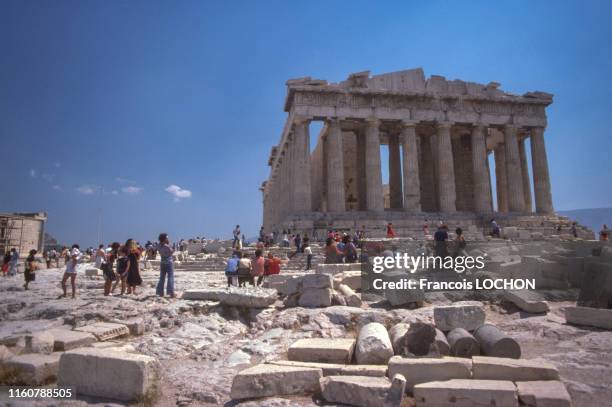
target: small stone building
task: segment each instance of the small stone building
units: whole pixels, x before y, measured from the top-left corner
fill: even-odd
[[[21,256],[24,258],[31,249],[36,249],[40,254],[44,247],[45,224],[47,219],[47,214],[44,212],[36,213],[22,213],[0,214],[0,255],[3,255],[12,248],[17,248]]]

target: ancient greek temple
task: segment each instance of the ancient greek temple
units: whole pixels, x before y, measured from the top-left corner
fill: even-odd
[[[502,91],[497,83],[480,84],[436,76],[426,78],[422,68],[409,70],[373,76],[368,72],[354,73],[340,83],[304,78],[288,80],[284,109],[288,114],[279,144],[273,147],[268,161],[271,171],[268,180],[262,184],[264,229],[269,232],[288,228],[306,231],[329,228],[376,229],[390,221],[396,225],[408,227],[427,218],[487,219],[493,216],[545,216],[554,215],[544,133],[547,121],[545,108],[552,103],[552,94],[537,91],[516,95]],[[311,151],[310,126],[315,121],[324,122],[315,146]],[[489,155],[494,159],[495,197],[493,193]],[[381,162],[381,144],[388,147],[388,162]],[[382,165],[388,166],[388,185],[383,185]]]

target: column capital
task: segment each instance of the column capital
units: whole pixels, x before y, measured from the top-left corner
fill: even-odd
[[[448,121],[439,121],[437,122],[436,123],[436,128],[446,128],[450,129],[453,124],[454,126],[454,122]]]
[[[416,125],[420,122],[416,120],[411,120],[405,119],[407,120],[401,120],[400,125],[401,123],[402,128],[412,127],[416,127]]]
[[[312,120],[312,116],[299,115],[295,115],[293,119],[293,123],[294,125],[298,125],[308,123]]]
[[[381,122],[381,120],[375,117],[369,117],[365,119],[366,124],[372,126],[379,126]]]

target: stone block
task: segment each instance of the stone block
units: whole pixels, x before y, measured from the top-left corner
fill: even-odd
[[[312,308],[321,307],[326,307],[331,306],[332,302],[332,290],[329,288],[312,288],[304,291],[299,295],[298,305],[302,307]]]
[[[433,354],[438,355],[438,351],[435,346],[436,328],[431,324],[420,322],[415,322],[410,324],[410,326],[404,338],[404,342],[409,356],[424,356]]]
[[[320,385],[319,380],[322,376],[322,369],[290,366],[282,366],[270,364],[260,364],[244,370],[234,376],[231,388],[230,395],[231,399],[240,399],[265,397],[287,395],[314,394],[320,392]]]
[[[88,277],[93,277],[100,276],[102,275],[102,271],[96,268],[89,268],[85,270],[85,275]]]
[[[149,356],[131,353],[120,352],[104,349],[85,348],[65,352],[60,359],[58,379],[58,386],[74,386],[79,394],[88,396],[101,397],[125,401],[154,399],[159,391],[160,366],[158,360]]]
[[[54,338],[52,334],[47,331],[41,331],[28,334],[26,334],[24,338],[25,345],[23,353],[40,353],[49,354],[53,352],[54,348]]]
[[[400,374],[393,379],[393,383],[385,377],[343,376],[329,376],[321,378],[320,382],[323,398],[328,402],[367,407],[396,407],[401,405],[405,392],[405,379]]]
[[[344,296],[346,304],[352,307],[361,307],[362,301],[360,297],[354,290],[347,285],[341,284],[338,287],[338,291]]]
[[[581,306],[603,308],[607,308],[612,307],[612,264],[603,262],[595,261],[589,259],[586,263],[577,305]]]
[[[390,358],[394,355],[393,347],[388,333],[384,325],[376,322],[372,322],[363,326],[359,332],[355,353],[357,364],[386,364]]]
[[[504,299],[516,305],[520,309],[529,313],[545,313],[549,311],[548,303],[540,297],[538,293],[530,290],[515,290],[513,291],[506,291],[504,294]]]
[[[520,346],[516,340],[507,335],[494,325],[490,324],[484,324],[474,331],[474,336],[480,345],[481,352],[483,355],[496,357],[518,359],[521,355],[521,350]]]
[[[406,349],[405,336],[408,331],[410,324],[406,323],[397,323],[389,329],[389,334],[392,344],[395,355],[403,355]]]
[[[291,279],[297,278],[304,274],[276,274],[274,275],[266,276],[263,283],[265,288],[276,289],[278,293],[283,295],[287,295],[292,294],[289,292],[288,281]]]
[[[295,293],[302,292],[308,289],[319,289],[332,288],[332,279],[331,275],[327,274],[307,274],[300,277],[289,279],[287,282],[287,288],[286,288],[288,295]]]
[[[499,380],[522,381],[555,380],[559,380],[559,374],[557,368],[551,364],[539,361],[534,361],[523,359],[502,358],[482,356],[474,356],[472,359],[473,378],[481,380]]]
[[[518,406],[515,384],[510,381],[479,380],[452,379],[447,381],[436,381],[419,384],[414,387],[414,394],[417,407],[465,407],[482,406],[513,407]]]
[[[183,299],[194,300],[218,301],[225,305],[229,306],[251,308],[265,308],[273,304],[277,300],[278,295],[276,290],[257,287],[248,287],[244,288],[232,287],[231,288],[221,289],[187,290],[183,293]]]
[[[344,272],[353,271],[361,271],[361,263],[345,263],[329,264],[321,263],[316,266],[315,273],[318,274],[325,274],[336,275]]]
[[[571,407],[572,403],[571,398],[563,383],[559,381],[528,381],[526,382],[516,382],[516,386],[519,400],[524,406],[531,407]]]
[[[436,306],[434,309],[434,320],[437,328],[445,332],[450,331],[456,328],[462,328],[468,331],[474,330],[483,324],[484,324],[486,315],[482,304],[465,304],[457,303],[457,304],[446,306]]]
[[[323,376],[342,375],[379,377],[387,376],[387,365],[352,365],[328,363],[304,362],[280,360],[268,362],[267,363],[281,366],[304,367],[321,369]]]
[[[442,381],[452,379],[471,379],[472,362],[470,359],[450,357],[434,358],[405,358],[398,356],[394,356],[389,360],[388,369],[388,376],[392,377],[396,374],[401,374],[406,378],[407,382],[406,390],[410,392],[416,384],[424,383],[432,381]]]
[[[96,337],[89,333],[70,330],[61,328],[47,330],[54,336],[54,351],[66,351],[77,348],[89,346],[96,341]]]
[[[388,289],[384,291],[384,296],[391,305],[395,307],[398,306],[413,303],[420,303],[424,301],[425,297],[424,292],[419,289]],[[399,271],[392,271],[380,274],[374,278],[380,278],[385,282],[399,282],[405,279],[412,279],[414,275]]]
[[[126,336],[130,335],[129,334],[129,330],[127,326],[122,324],[113,323],[105,322],[98,322],[93,324],[75,328],[75,331],[89,333],[95,336],[97,340],[104,341]]]
[[[332,363],[351,363],[355,346],[355,339],[333,338],[305,338],[297,341],[290,346],[288,350],[288,359],[294,361]]]
[[[576,306],[574,307],[570,306],[565,308],[565,315],[567,324],[590,326],[610,330],[612,330],[612,309],[594,308]]]
[[[349,272],[345,272],[341,274],[334,277],[334,287],[337,288],[341,284],[347,285],[354,290],[361,290],[362,278],[361,271],[351,271]]]
[[[124,325],[128,328],[130,335],[135,336],[139,336],[144,334],[145,330],[144,318],[133,318],[128,320],[122,321],[117,321],[117,323]]]
[[[194,289],[192,290],[185,290],[182,295],[182,299],[187,300],[214,301],[220,301],[220,296],[224,289]]]
[[[36,354],[32,353],[15,356],[4,362],[0,368],[2,371],[0,375],[3,383],[14,385],[39,386],[51,382],[57,377],[60,357],[62,353],[42,354]]]

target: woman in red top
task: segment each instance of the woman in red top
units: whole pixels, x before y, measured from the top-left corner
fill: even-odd
[[[396,236],[392,226],[392,224],[390,221],[387,226],[387,238],[395,238]]]
[[[280,270],[281,260],[273,255],[272,252],[268,252],[268,257],[266,260],[267,267],[267,271],[266,275],[270,275],[279,274]]]

